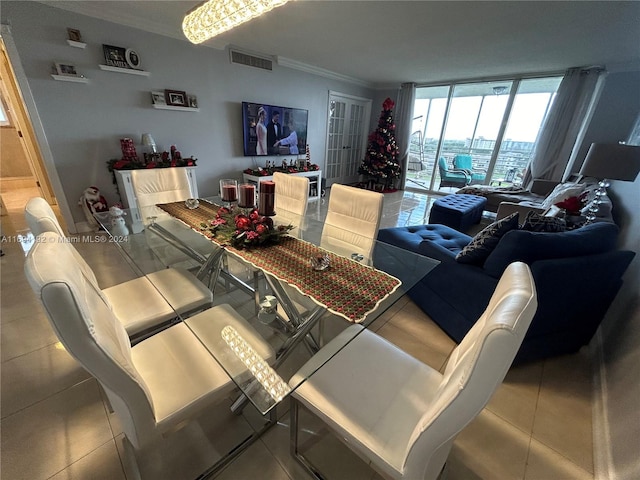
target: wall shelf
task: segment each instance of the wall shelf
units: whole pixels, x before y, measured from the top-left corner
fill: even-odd
[[[78,83],[85,83],[85,84],[89,82],[88,78],[84,77],[77,76],[71,76],[57,75],[53,74],[51,75],[54,80]]]
[[[76,48],[85,49],[85,48],[87,44],[83,42],[76,41],[68,39],[67,40],[68,45],[69,45]]]
[[[200,110],[199,108],[189,107],[178,106],[164,105],[153,104],[153,108],[157,109],[166,110],[184,111],[195,112],[199,112]]]
[[[150,72],[142,70],[115,67],[101,64],[98,66],[101,70],[114,72],[128,74],[143,76],[149,76]]]

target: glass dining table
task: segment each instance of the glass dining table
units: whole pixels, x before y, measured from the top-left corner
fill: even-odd
[[[141,212],[125,208],[122,216],[114,217],[108,212],[96,214],[96,218],[138,275],[145,275],[170,266],[187,268],[214,292],[214,304],[230,303],[273,348],[273,358],[261,358],[233,327],[222,329],[220,340],[211,345],[198,334],[199,325],[190,325],[189,318],[176,313],[176,321],[182,321],[191,329],[236,385],[239,393],[231,409],[239,412],[250,403],[264,417],[270,416],[266,428],[275,422],[276,407],[293,391],[354,338],[341,334],[342,344],[330,355],[324,354],[316,369],[295,377],[297,383],[290,383],[299,369],[325,344],[354,323],[369,327],[386,312],[440,262],[380,241],[362,238],[355,232],[345,231],[332,234],[344,240],[334,241],[323,236],[324,223],[309,217],[273,217],[273,224],[294,226],[278,243],[244,248],[233,247],[228,240],[212,236],[210,227],[222,202],[216,197],[192,202],[175,202],[156,206],[156,213],[143,219],[144,227],[140,232]],[[207,479],[211,471],[201,477]]]

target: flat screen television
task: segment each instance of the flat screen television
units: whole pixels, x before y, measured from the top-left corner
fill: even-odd
[[[298,155],[305,154],[307,139],[308,110],[257,103],[242,102],[243,140],[244,156],[253,156]]]

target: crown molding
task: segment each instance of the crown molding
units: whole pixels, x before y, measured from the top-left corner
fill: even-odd
[[[177,31],[173,29],[167,29],[167,25],[147,19],[143,23],[127,14],[118,12],[113,9],[108,9],[100,8],[101,2],[71,1],[63,0],[36,0],[37,2],[51,7],[60,9],[114,23],[165,36],[185,41],[187,40],[179,27]]]
[[[350,83],[369,88],[375,88],[374,84],[357,78],[341,74],[325,69],[281,56],[277,56],[276,61],[279,66],[290,68],[339,81]]]

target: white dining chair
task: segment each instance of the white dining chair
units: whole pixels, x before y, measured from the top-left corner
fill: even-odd
[[[234,389],[232,381],[207,348],[219,344],[223,327],[232,326],[262,358],[270,362],[274,357],[273,349],[251,326],[228,305],[215,306],[188,319],[190,327],[185,323],[178,323],[131,347],[121,320],[115,313],[109,297],[99,288],[94,279],[75,263],[71,244],[57,241],[59,237],[50,231],[42,234],[29,253],[25,265],[25,273],[32,288],[41,301],[52,327],[66,351],[80,363],[100,383],[120,421],[125,435],[134,448],[139,450],[162,441],[163,436],[170,434],[207,409],[226,399]],[[197,338],[192,329],[197,328],[199,332]],[[146,292],[137,292],[137,295],[144,296]],[[156,301],[147,297],[146,302]]]
[[[140,169],[131,171],[131,180],[137,204],[143,223],[147,224],[154,220],[169,215],[157,207],[156,204],[184,201],[189,198],[193,198],[186,170],[178,168],[155,168],[153,169]]]
[[[364,257],[360,261],[366,264],[371,264],[374,244],[379,229],[383,206],[383,194],[363,189],[333,183],[331,187],[327,214],[323,228],[321,240],[321,246],[331,251],[347,256],[354,254]]]
[[[443,373],[422,363],[381,337],[359,325],[349,327],[310,359],[289,382],[291,387],[298,387],[292,394],[291,419],[291,452],[316,479],[315,469],[298,450],[298,412],[301,404],[323,421],[349,447],[386,478],[397,479],[436,479],[442,471],[457,434],[479,414],[503,380],[520,346],[537,308],[536,290],[529,267],[523,263],[513,263],[505,271],[499,282],[486,310],[462,341],[452,352]],[[343,349],[344,340],[355,336]]]
[[[273,176],[273,180],[275,184],[275,212],[274,221],[278,224],[290,224],[295,227],[289,234],[299,237],[301,229],[304,228],[303,222],[307,211],[309,196],[309,179],[304,177],[275,172]]]
[[[198,264],[203,265],[214,249],[211,242],[203,236],[194,235],[190,228],[177,222],[167,213],[158,207],[157,204],[177,202],[193,198],[195,193],[191,191],[186,169],[178,168],[156,168],[132,170],[131,175],[132,186],[136,199],[137,205],[142,221],[145,226],[145,234],[148,244],[166,266],[185,265],[189,261],[194,261]],[[166,238],[160,238],[161,233],[147,227],[152,224],[157,224],[171,238],[176,240],[172,243],[168,242]]]
[[[206,286],[187,271],[179,268],[166,268],[141,277],[100,290],[109,301],[115,316],[120,320],[131,339],[135,341],[168,325],[176,318],[176,314],[186,314],[210,307],[213,301],[213,294]],[[42,197],[34,197],[28,201],[25,210],[25,217],[33,234],[37,236],[45,232],[50,232],[62,239],[64,235],[52,209]],[[88,279],[100,289],[94,272],[71,243],[59,241],[67,244],[72,257],[74,266]]]

